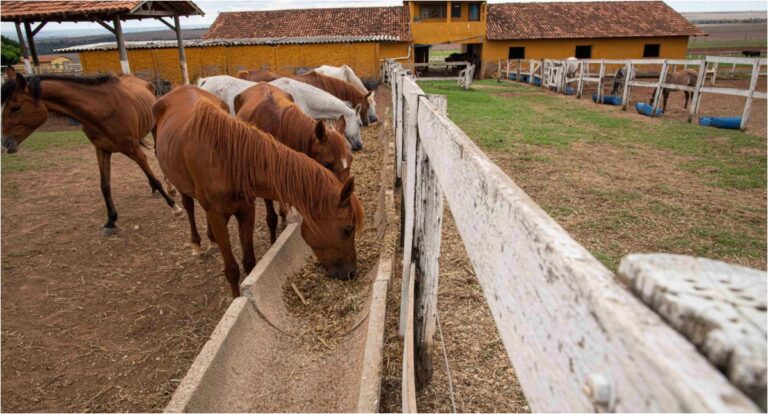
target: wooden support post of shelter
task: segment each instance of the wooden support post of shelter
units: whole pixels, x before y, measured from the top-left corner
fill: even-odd
[[[18,22],[14,22],[16,30],[17,35],[22,53],[23,63],[25,68],[25,72],[30,75],[34,73],[29,59],[29,55],[22,32],[21,28],[21,24],[17,21]]]
[[[39,61],[34,43],[34,36],[48,21],[63,22],[96,22],[115,35],[120,58],[121,71],[126,74],[130,73],[130,67],[121,25],[121,21],[150,18],[162,20],[162,17],[173,17],[177,34],[177,40],[181,38],[179,16],[204,15],[201,9],[191,1],[169,1],[138,0],[121,2],[105,2],[105,6],[96,10],[82,7],[78,2],[47,2],[43,8],[40,2],[32,1],[16,1],[3,3],[3,12],[0,16],[0,20],[17,23],[17,27],[23,22],[25,29],[29,52],[31,54],[35,72],[39,72]],[[186,72],[186,60],[184,55],[183,46],[179,40],[182,77],[187,84],[189,76]],[[16,28],[20,42],[24,48],[23,38],[20,34],[20,28]],[[39,23],[33,30],[32,23]]]

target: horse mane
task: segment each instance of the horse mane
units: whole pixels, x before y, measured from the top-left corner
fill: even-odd
[[[265,178],[267,183],[274,191],[278,201],[296,208],[310,227],[315,231],[319,230],[318,222],[323,218],[334,214],[338,204],[342,186],[333,174],[302,153],[294,151],[257,128],[238,121],[206,99],[200,99],[194,106],[189,124],[189,136],[209,148],[213,161],[222,166],[237,194],[247,200],[256,199],[255,189],[260,177]],[[350,199],[350,205],[353,213],[351,223],[359,230],[363,225],[364,220],[362,204],[353,195]]]
[[[85,85],[97,85],[119,79],[113,74],[109,73],[107,74],[101,74],[85,76],[76,76],[57,74],[49,74],[35,75],[30,77],[27,82],[27,88],[35,101],[40,99],[42,91],[41,81],[61,81]],[[12,95],[18,83],[18,80],[10,80],[2,85],[2,103],[4,104]]]
[[[333,95],[339,97],[343,100],[348,100],[354,103],[358,103],[365,99],[365,95],[349,82],[320,74],[313,71],[310,73],[321,81],[327,91]]]
[[[306,139],[307,136],[315,136],[316,121],[302,112],[298,106],[294,104],[283,108],[280,121],[280,129],[282,133],[283,144],[295,150],[307,154],[311,153],[312,139]],[[330,129],[326,127],[326,136],[327,142],[333,152],[336,159],[344,159],[347,157],[346,144],[343,139],[332,133]]]

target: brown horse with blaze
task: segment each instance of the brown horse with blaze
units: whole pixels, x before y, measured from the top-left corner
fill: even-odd
[[[243,253],[243,269],[249,273],[256,264],[253,247],[254,216],[253,205],[257,197],[276,200],[296,208],[303,217],[301,228],[302,236],[332,278],[349,279],[354,277],[357,264],[355,233],[363,226],[363,206],[354,194],[354,179],[342,174],[343,184],[329,171],[305,155],[292,150],[257,128],[231,118],[226,104],[214,95],[192,86],[181,86],[159,99],[153,110],[156,121],[156,153],[161,169],[181,194],[197,200],[206,211],[212,242],[219,244],[224,262],[224,270],[234,297],[239,296],[240,273],[229,242],[227,223],[231,216],[236,216]]]
[[[49,111],[60,113],[81,123],[85,134],[95,147],[100,173],[101,189],[107,209],[108,220],[103,227],[103,235],[111,235],[116,233],[117,212],[112,199],[110,182],[111,172],[111,154],[122,153],[137,163],[148,178],[152,191],[160,193],[170,207],[181,213],[175,202],[166,192],[151,170],[141,146],[142,140],[151,130],[154,124],[151,108],[155,101],[152,85],[131,75],[116,76],[111,74],[85,77],[78,77],[59,75],[37,75],[28,79],[9,68],[6,73],[9,79],[2,85],[2,146],[10,153],[15,153],[22,142],[35,130],[46,122]]]
[[[351,153],[344,137],[334,130],[327,128],[322,121],[316,121],[302,112],[293,101],[291,95],[274,86],[264,83],[260,83],[243,91],[235,97],[234,102],[237,118],[273,136],[280,142],[292,149],[305,154],[332,172],[338,177],[350,166],[352,159]],[[265,199],[265,204],[271,244],[276,241],[277,216],[272,200]]]

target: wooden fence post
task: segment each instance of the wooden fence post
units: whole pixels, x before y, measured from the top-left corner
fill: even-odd
[[[713,71],[712,77],[711,86],[714,86],[716,81],[717,73],[718,75],[718,70],[719,62],[714,62]]]
[[[688,122],[691,122],[698,112],[699,102],[701,98],[701,94],[700,90],[703,85],[705,81],[707,64],[706,59],[702,59],[699,66],[699,76],[697,80],[691,100],[689,103],[689,109]]]
[[[416,267],[414,336],[415,346],[416,385],[419,389],[427,386],[432,378],[433,339],[436,327],[437,302],[438,298],[439,264],[438,260],[440,255],[443,201],[443,195],[436,175],[420,141],[417,144],[417,164],[415,208],[414,261]],[[441,115],[446,115],[447,97],[443,95],[427,95],[430,101]],[[428,110],[420,99],[418,111]]]
[[[521,81],[521,60],[519,59],[517,60],[516,61],[516,81],[519,82]]]
[[[414,296],[415,266],[409,266],[410,270],[409,277],[403,279],[409,282],[409,288],[401,293],[406,296],[404,303],[407,303],[405,319],[406,324],[403,328],[404,332],[404,343],[402,367],[401,396],[402,413],[417,413],[416,397],[414,355],[414,337],[413,332]]]
[[[402,291],[401,298],[400,328],[399,332],[402,337],[405,333],[407,310],[407,303],[410,269],[409,269],[412,259],[414,227],[414,207],[416,174],[417,116],[419,89],[411,79],[403,81],[402,91],[404,103],[404,116],[403,143],[405,163],[403,182],[403,191],[402,195],[404,214],[402,223],[403,247]]]
[[[625,74],[624,87],[622,101],[622,110],[626,112],[630,99],[630,87],[631,89],[630,80],[632,77],[634,72],[633,69],[633,65],[631,60],[627,60]]]
[[[577,100],[581,98],[583,89],[585,72],[588,71],[589,66],[589,62],[583,62],[580,69],[579,79],[577,87],[576,96]]]
[[[534,77],[535,79],[534,72],[534,62],[533,60],[529,60],[529,84],[534,85]]]
[[[605,61],[601,59],[598,78],[597,89],[597,99],[596,103],[602,103],[602,101],[604,90]]]
[[[650,117],[656,117],[656,111],[659,106],[659,102],[661,98],[665,82],[668,69],[668,62],[669,61],[665,60],[662,66],[659,79],[658,86],[656,89],[654,96],[654,100],[651,112]]]
[[[741,121],[740,128],[742,131],[745,130],[748,124],[753,98],[757,83],[759,74],[760,63],[760,59],[758,56],[753,64],[751,79],[748,93]]]
[[[403,82],[406,72],[403,68],[395,71],[394,87],[395,101],[394,111],[395,115],[395,144],[396,149],[395,153],[396,157],[395,157],[397,184],[400,184],[403,176],[402,163],[404,159],[403,152],[404,148],[403,143],[403,117],[404,113],[403,108]]]

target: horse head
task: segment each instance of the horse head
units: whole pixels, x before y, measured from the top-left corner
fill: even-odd
[[[48,115],[48,110],[39,98],[39,84],[33,80],[29,83],[23,75],[17,73],[11,68],[7,68],[6,73],[8,80],[2,87],[2,146],[10,153],[15,153],[22,142],[36,129],[46,122]]]
[[[373,97],[374,91],[370,91],[366,94],[365,101],[368,107],[367,112],[368,119],[369,123],[374,123],[378,122],[377,113],[376,115],[375,107],[373,103],[374,95]]]
[[[317,121],[316,126],[313,132],[312,143],[309,156],[338,177],[341,177],[343,172],[349,168],[352,158],[344,137],[336,131],[326,127],[322,121]]]
[[[303,238],[311,248],[317,258],[327,270],[326,276],[342,280],[350,280],[354,278],[357,270],[357,261],[355,245],[355,233],[360,230],[363,224],[363,209],[361,203],[353,193],[354,189],[354,178],[349,178],[349,172],[347,168],[340,177],[344,183],[338,196],[328,214],[320,220],[316,221],[314,226],[310,226],[305,219],[302,223],[301,230]]]

